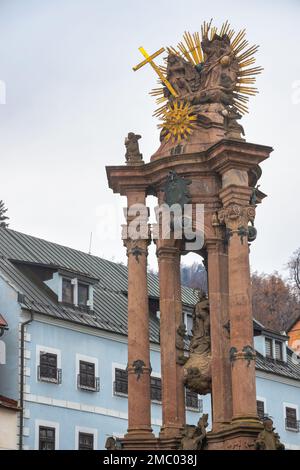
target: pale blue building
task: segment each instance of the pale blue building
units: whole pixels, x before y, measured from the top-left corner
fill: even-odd
[[[8,322],[9,329],[1,340],[5,343],[6,363],[0,365],[0,394],[18,400],[21,408],[18,432],[19,449],[102,449],[108,436],[122,436],[127,429],[127,270],[125,266],[98,258],[94,256],[7,229],[0,229],[0,313],[4,315]],[[300,365],[286,346],[286,337],[265,329],[260,323],[254,322],[255,345],[258,352],[257,367],[257,396],[259,413],[271,415],[282,440],[288,448],[300,449],[299,415],[300,401]],[[149,274],[149,305],[152,373],[151,384],[153,430],[157,434],[161,421],[161,392],[159,338],[159,300],[158,281],[155,275]],[[202,411],[210,413],[210,396],[200,397],[187,392],[187,423],[196,423]],[[191,289],[183,288],[182,293],[185,323],[190,331],[192,310],[196,299]]]

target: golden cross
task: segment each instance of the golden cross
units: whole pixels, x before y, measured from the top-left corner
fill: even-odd
[[[165,51],[165,48],[162,48],[153,54],[149,56],[149,55],[145,50],[143,47],[139,47],[139,49],[142,54],[145,58],[146,59],[134,67],[133,68],[134,71],[136,71],[145,65],[149,63],[155,71],[161,80],[163,82],[170,92],[174,97],[178,97],[178,93],[175,90],[171,84],[164,75],[160,69],[153,61],[153,59]]]

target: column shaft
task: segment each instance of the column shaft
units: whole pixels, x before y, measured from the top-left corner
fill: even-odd
[[[229,356],[230,343],[229,334],[228,295],[228,258],[227,254],[224,250],[222,242],[216,242],[212,244],[207,243],[208,259],[208,281],[209,295],[211,334],[212,366],[212,407],[213,415],[212,420],[213,430],[216,431],[225,423],[230,423],[232,415],[231,367]]]
[[[160,336],[162,380],[162,415],[163,423],[161,433],[165,436],[178,436],[185,423],[185,404],[182,368],[176,362],[176,337],[177,329],[182,321],[182,310],[180,288],[180,258],[177,248],[171,247],[158,247],[160,295]]]

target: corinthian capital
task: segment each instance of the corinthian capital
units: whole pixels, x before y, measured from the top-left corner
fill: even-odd
[[[227,228],[234,232],[234,231],[238,231],[241,227],[247,228],[249,222],[254,223],[255,215],[255,207],[249,205],[245,206],[240,205],[236,204],[231,204],[225,208],[221,209],[218,213],[218,217],[220,222],[225,224]]]

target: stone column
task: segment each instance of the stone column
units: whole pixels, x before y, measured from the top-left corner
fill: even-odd
[[[248,227],[248,223],[254,221],[255,213],[255,207],[248,205],[251,193],[251,188],[231,185],[221,191],[220,195],[223,203],[223,208],[219,213],[219,219],[226,224],[228,245],[228,265],[229,299],[230,337],[231,348],[230,353],[233,403],[233,421],[257,420],[256,399],[255,354],[253,347],[253,326],[250,269],[249,264]]]
[[[228,303],[228,257],[222,240],[207,240],[206,245],[208,257],[208,283],[209,295],[212,362],[211,366],[212,372],[212,430],[217,431],[227,424],[231,422],[232,414],[231,366],[229,356],[230,345],[229,328]]]
[[[128,376],[128,432],[125,438],[144,439],[153,437],[151,426],[150,374],[151,376],[150,353],[149,330],[149,313],[147,283],[147,248],[149,241],[147,237],[148,233],[148,226],[146,225],[146,236],[141,233],[141,238],[133,239],[130,235],[129,225],[132,220],[132,216],[127,216],[127,220],[128,226],[125,226],[128,238],[124,239],[124,244],[127,248],[128,264]],[[128,208],[135,204],[143,204],[145,207],[145,193],[141,191],[127,192]],[[147,224],[147,215],[142,222]]]
[[[161,359],[162,387],[162,420],[161,437],[174,437],[179,436],[182,429],[185,424],[185,400],[183,380],[183,372],[182,367],[177,362],[176,340],[177,330],[182,321],[182,312],[180,283],[180,257],[179,250],[173,246],[165,246],[163,241],[157,240],[157,252],[159,268],[160,300],[160,337]]]

